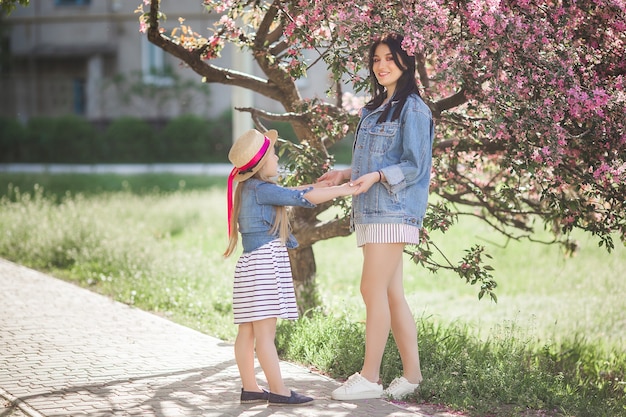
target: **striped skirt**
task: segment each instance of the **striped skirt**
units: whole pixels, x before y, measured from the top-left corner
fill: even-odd
[[[355,224],[355,230],[357,241],[357,246],[360,247],[368,243],[394,243],[419,244],[419,228],[405,224]]]
[[[294,320],[298,318],[298,313],[288,252],[286,246],[278,240],[274,240],[251,252],[242,254],[237,263],[235,268],[233,292],[233,306],[234,324],[240,324],[275,317],[283,319]]]

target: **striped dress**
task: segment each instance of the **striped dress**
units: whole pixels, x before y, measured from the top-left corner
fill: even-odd
[[[294,320],[298,318],[298,313],[288,252],[286,246],[278,240],[274,240],[251,252],[243,253],[236,264],[234,276],[233,299],[233,306],[234,324],[240,324],[275,317],[283,319]]]
[[[357,246],[360,247],[368,243],[394,243],[419,244],[419,228],[405,224],[355,224],[355,232],[357,240]]]

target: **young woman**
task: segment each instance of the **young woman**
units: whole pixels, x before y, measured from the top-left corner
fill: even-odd
[[[274,146],[278,133],[272,129],[264,135],[256,130],[249,130],[236,140],[229,153],[229,160],[235,165],[228,179],[228,207],[229,245],[223,256],[228,257],[236,249],[239,232],[242,237],[243,252],[236,265],[234,277],[233,304],[234,323],[239,325],[235,345],[235,356],[242,382],[241,403],[266,402],[271,405],[309,405],[313,399],[288,389],[283,382],[274,340],[277,318],[296,320],[298,315],[287,248],[295,248],[297,243],[290,230],[286,206],[300,206],[312,208],[317,204],[342,196],[350,195],[355,188],[349,185],[333,186],[323,183],[299,187],[295,189],[278,186],[274,179],[278,174],[278,158],[275,153]],[[254,363],[255,351],[269,386],[269,392],[259,387],[255,376]],[[233,204],[233,182],[237,183]]]
[[[353,375],[340,387],[332,392],[332,398],[338,400],[350,400],[380,397],[384,395],[398,399],[414,392],[422,381],[415,321],[404,295],[403,280],[403,251],[405,244],[419,244],[419,233],[427,205],[432,157],[434,127],[431,112],[420,96],[416,82],[415,60],[402,49],[402,36],[389,34],[374,42],[370,47],[369,66],[373,97],[363,108],[354,143],[351,168],[327,172],[319,179],[336,185],[348,180],[357,187],[352,200],[351,226],[356,233],[357,245],[362,248],[364,257],[360,288],[366,309],[366,339],[364,364],[361,371]],[[404,374],[394,380],[385,391],[379,381],[380,367],[390,328],[400,352]]]

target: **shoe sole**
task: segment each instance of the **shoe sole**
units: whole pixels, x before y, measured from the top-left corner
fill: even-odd
[[[308,406],[313,404],[314,402],[314,400],[312,400],[307,402],[301,403],[285,403],[267,402],[268,406],[282,406],[280,407],[287,406]]]
[[[267,400],[264,400],[260,399],[258,400],[254,400],[240,401],[240,404],[248,404],[263,403],[267,403]]]
[[[410,395],[413,395],[418,388],[417,387],[413,390],[408,392],[402,393],[400,395],[396,394],[393,394],[389,392],[385,391],[383,393],[384,396],[390,398],[397,400],[401,400]]]
[[[383,394],[381,393],[357,393],[359,394],[345,395],[335,395],[331,394],[331,398],[334,400],[345,401],[353,400],[372,399],[378,399],[382,398]]]

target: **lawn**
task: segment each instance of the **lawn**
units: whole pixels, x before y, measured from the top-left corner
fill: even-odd
[[[626,250],[619,240],[611,255],[586,234],[576,234],[581,249],[571,258],[565,258],[558,247],[528,242],[506,241],[476,221],[463,219],[448,234],[433,237],[439,246],[453,257],[475,241],[482,242],[493,257],[499,303],[478,299],[476,288],[447,273],[433,274],[411,263],[407,256],[405,264],[405,286],[409,301],[420,327],[424,369],[431,377],[426,387],[436,397],[421,396],[421,401],[442,402],[461,410],[494,410],[499,402],[533,408],[556,407],[565,415],[619,415],[615,410],[625,411],[624,386],[626,315],[626,284],[622,276],[626,266]],[[236,330],[231,317],[231,284],[236,256],[224,260],[222,254],[226,246],[226,212],[225,179],[169,175],[151,176],[80,175],[76,178],[0,173],[0,256],[75,282],[129,304],[153,312],[222,339],[233,340]],[[351,236],[316,243],[317,281],[327,319],[301,320],[297,327],[279,330],[278,348],[291,359],[312,364],[334,376],[345,377],[357,367],[361,358],[351,350],[343,356],[341,346],[329,347],[316,345],[323,339],[345,344],[345,334],[362,335],[363,307],[358,289],[361,255]],[[528,379],[521,391],[539,389],[535,399],[520,398],[497,387],[516,385],[519,372],[511,364],[538,366],[537,379]],[[480,395],[458,388],[452,375],[466,368],[475,380],[481,372],[487,385],[476,388]],[[508,369],[509,374],[492,374],[500,365]],[[474,355],[473,362],[456,363],[457,359]],[[387,369],[398,365],[393,351]],[[553,377],[540,367],[548,360]],[[529,362],[527,347],[537,356]],[[558,392],[545,400],[543,392]],[[454,351],[453,359],[440,362]],[[607,385],[606,374],[615,379]]]
[[[609,253],[590,236],[579,232],[575,234],[580,248],[573,257],[567,257],[558,246],[527,242],[508,241],[473,218],[463,220],[447,234],[433,237],[445,253],[458,255],[474,241],[486,246],[493,259],[491,263],[498,286],[496,290],[499,303],[494,303],[486,298],[478,300],[478,289],[467,284],[456,275],[443,271],[433,274],[414,264],[407,258],[405,262],[405,290],[416,317],[428,317],[436,322],[447,323],[456,322],[471,329],[474,333],[485,338],[501,332],[503,328],[514,328],[541,343],[561,340],[572,335],[626,351],[626,282],[624,274],[626,267],[626,249],[616,237],[615,250]],[[318,280],[325,304],[332,311],[345,310],[356,317],[362,317],[363,307],[357,290],[362,258],[352,236],[317,243],[315,248],[318,265]]]

